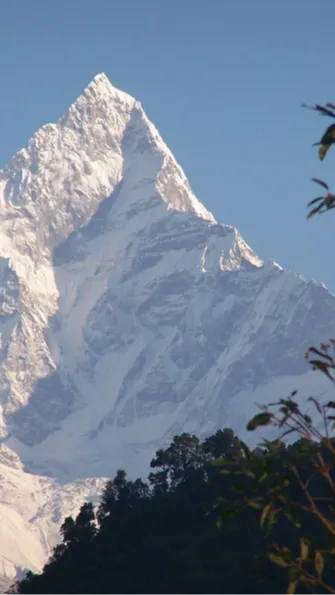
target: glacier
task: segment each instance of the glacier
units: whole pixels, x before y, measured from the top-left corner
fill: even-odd
[[[11,577],[24,568],[40,569],[58,538],[58,528],[66,515],[76,512],[86,498],[97,501],[105,480],[122,467],[135,476],[146,475],[151,457],[158,448],[168,444],[173,435],[187,430],[203,437],[221,427],[232,427],[243,439],[247,420],[256,411],[256,403],[266,403],[298,389],[300,397],[327,396],[333,388],[308,368],[303,356],[308,347],[335,336],[335,297],[324,285],[285,270],[274,261],[263,262],[245,242],[235,227],[220,224],[195,196],[184,173],[137,100],[114,87],[103,73],[97,75],[58,123],[44,125],[0,172],[0,438],[1,508],[0,575]]]

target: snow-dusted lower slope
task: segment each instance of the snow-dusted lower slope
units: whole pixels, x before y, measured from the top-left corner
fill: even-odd
[[[77,509],[83,500],[101,489],[100,477],[110,476],[121,466],[133,474],[144,474],[153,452],[181,430],[205,435],[221,426],[231,426],[241,435],[256,403],[287,395],[295,387],[307,396],[331,390],[319,377],[308,371],[302,355],[309,346],[335,334],[335,298],[324,286],[285,271],[274,262],[262,263],[233,227],[219,224],[194,196],[184,174],[137,101],[114,88],[104,75],[98,75],[59,122],[43,126],[0,174],[0,435],[2,442],[0,508],[2,532],[0,555],[0,575],[20,566],[40,567],[57,535],[57,529],[65,515]]]
[[[24,471],[22,463],[17,455],[3,445],[0,448],[0,519],[0,575],[10,583],[13,576],[20,573],[26,569],[39,570],[52,550],[52,545],[59,540],[59,528],[65,517],[78,509],[87,497],[96,502],[104,484],[104,479],[86,480],[77,481],[67,484],[46,477],[30,474]]]

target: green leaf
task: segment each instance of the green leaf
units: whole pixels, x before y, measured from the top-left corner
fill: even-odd
[[[262,426],[266,426],[270,424],[273,416],[274,415],[267,412],[263,412],[256,415],[249,421],[247,425],[247,429],[248,431],[252,431],[256,429],[257,427]]]
[[[294,581],[290,581],[288,585],[287,592],[287,594],[293,594],[295,593],[298,581],[296,580]]]
[[[223,521],[221,517],[219,517],[216,522],[216,526],[219,531],[223,528],[222,527]]]
[[[244,474],[248,477],[252,479],[256,479],[256,477],[255,473],[251,472],[253,471],[245,470],[245,473]]]
[[[315,568],[319,576],[321,576],[324,569],[324,560],[322,555],[321,552],[317,551],[315,554],[315,557],[314,562]]]
[[[268,537],[270,535],[271,531],[274,526],[278,521],[277,517],[277,513],[280,509],[276,511],[274,510],[272,510],[268,517],[267,526],[265,532],[266,537]]]
[[[302,561],[304,561],[308,558],[309,548],[309,544],[307,540],[302,538],[300,540],[300,557]]]
[[[278,566],[283,567],[288,567],[289,565],[282,556],[279,555],[272,552],[270,552],[269,554],[268,552],[268,557],[272,562]]]
[[[319,370],[323,373],[331,380],[332,380],[332,378],[329,372],[329,365],[322,361],[318,360],[309,360],[309,362],[312,366],[314,369],[318,369]]]
[[[226,467],[234,465],[236,466],[236,462],[231,460],[227,460],[222,458],[218,458],[211,461],[211,465],[215,467],[222,467],[220,466]]]
[[[296,566],[292,566],[289,571],[289,580],[291,581],[295,580],[299,580],[301,572]]]
[[[268,503],[263,509],[260,520],[260,525],[262,529],[265,521],[272,509],[272,502]]]
[[[326,407],[331,408],[335,408],[335,402],[333,401],[329,401],[326,406]]]
[[[317,208],[315,208],[308,214],[307,219],[309,219],[315,215],[319,210],[318,206]]]
[[[268,473],[266,472],[265,471],[261,477],[260,476],[259,482],[261,483],[267,479],[268,477]]]
[[[258,502],[254,500],[246,499],[246,503],[251,507],[258,510],[262,508],[262,505]]]

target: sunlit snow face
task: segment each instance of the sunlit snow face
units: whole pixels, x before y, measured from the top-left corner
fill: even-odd
[[[60,521],[94,488],[86,476],[111,476],[119,466],[137,474],[145,473],[153,452],[183,430],[205,435],[227,424],[242,433],[254,402],[281,396],[286,387],[303,389],[310,383],[302,356],[307,347],[331,334],[328,320],[334,320],[335,301],[326,289],[287,272],[272,262],[263,264],[233,226],[220,225],[192,193],[186,177],[138,102],[111,86],[105,75],[98,75],[59,122],[41,128],[0,174],[1,219],[0,224],[0,435],[7,449],[0,463],[4,477],[2,499],[9,525],[25,544],[25,553],[10,541],[11,563],[31,567],[42,563],[46,554],[45,535],[53,537]],[[72,482],[64,487],[55,480]],[[29,521],[34,517],[34,537]],[[72,481],[81,478],[80,488]],[[6,540],[12,537],[6,528]]]

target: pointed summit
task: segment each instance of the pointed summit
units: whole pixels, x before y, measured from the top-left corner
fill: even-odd
[[[114,93],[126,96],[134,101],[136,100],[128,94],[119,89],[113,85],[105,73],[102,72],[94,76],[92,80],[87,86],[84,92],[88,89],[92,90],[93,88],[96,92],[105,93]]]
[[[113,90],[120,93],[124,93],[123,92],[114,86],[104,72],[96,74],[91,81],[87,86],[87,88],[103,89],[108,90],[108,91]]]
[[[91,83],[89,84],[102,85],[111,85],[111,84],[106,74],[102,72],[94,76]]]
[[[185,175],[154,126],[146,116],[140,103],[126,93],[115,88],[103,72],[95,77],[58,122],[43,126],[28,142],[27,146],[16,155],[4,170],[0,171],[0,202],[9,219],[15,218],[18,232],[11,239],[24,252],[33,252],[36,260],[41,252],[51,250],[74,231],[88,222],[102,202],[114,192],[121,182],[128,190],[123,199],[123,209],[144,209],[146,201],[153,197],[156,203],[177,211],[193,213],[213,223],[214,218],[193,194]],[[26,244],[27,233],[22,229],[28,227],[33,235],[37,234],[39,241],[36,245]],[[25,218],[28,209],[31,218]]]
[[[88,112],[88,114],[93,113],[95,109],[99,108],[100,117],[108,120],[111,112],[122,112],[124,115],[130,112],[138,102],[130,95],[118,89],[112,85],[108,78],[103,72],[94,77],[78,98],[74,102],[70,107],[68,113],[60,120],[63,121],[67,118],[67,115],[77,112],[80,114]]]
[[[108,78],[105,73],[100,73],[95,76],[75,103],[76,104],[80,97],[88,97],[92,100],[107,100],[112,98],[117,99],[122,102],[127,104],[132,107],[136,102],[134,98],[128,94],[120,90],[114,86],[112,84]]]
[[[294,387],[302,397],[317,393],[330,400],[332,386],[322,385],[302,360],[303,351],[335,334],[335,298],[323,287],[305,281],[270,262],[264,265],[233,227],[216,224],[213,217],[195,197],[182,170],[137,101],[113,87],[104,73],[96,76],[61,120],[40,129],[0,175],[0,433],[1,513],[0,574],[6,569],[42,567],[58,533],[60,519],[78,512],[81,503],[96,497],[88,477],[112,477],[119,468],[127,469],[132,477],[148,473],[147,465],[157,449],[165,447],[173,437],[186,431],[203,438],[223,427],[232,426],[244,441],[247,421],[257,410],[253,403],[267,404],[271,394],[278,398]],[[56,483],[44,476],[59,478]]]

